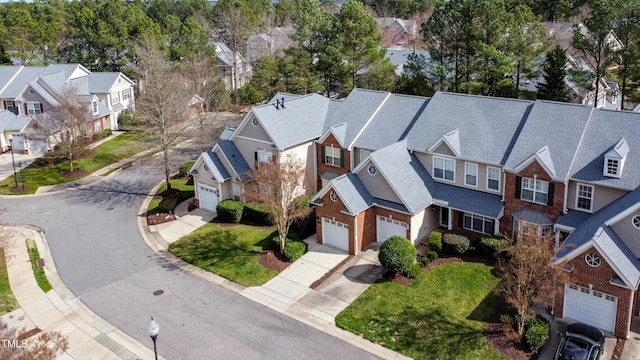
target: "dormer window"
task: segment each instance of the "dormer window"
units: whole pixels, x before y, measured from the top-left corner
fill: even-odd
[[[97,115],[99,111],[98,103],[95,99],[92,103],[92,105],[93,115]]]
[[[613,148],[604,155],[603,174],[604,176],[611,177],[620,178],[622,173],[626,157],[629,151],[629,147],[624,138],[623,138],[617,142]]]

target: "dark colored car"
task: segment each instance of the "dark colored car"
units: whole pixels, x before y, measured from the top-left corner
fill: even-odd
[[[596,360],[600,358],[604,349],[604,343],[605,337],[602,331],[592,326],[580,323],[574,323],[567,326],[557,349],[554,359],[559,360]]]

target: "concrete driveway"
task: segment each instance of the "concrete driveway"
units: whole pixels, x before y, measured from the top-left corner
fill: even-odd
[[[14,175],[12,158],[11,151],[9,151],[0,154],[0,180],[3,180]],[[32,154],[14,153],[14,159],[16,166],[20,163],[27,164],[22,166],[24,167],[27,165],[32,163],[35,159],[43,155],[40,154]],[[19,184],[21,184],[22,179],[18,177]],[[19,171],[19,167],[16,167],[16,171]]]

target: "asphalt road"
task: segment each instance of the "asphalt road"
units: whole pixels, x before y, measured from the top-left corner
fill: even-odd
[[[167,359],[369,359],[376,357],[337,338],[333,337],[186,272],[167,262],[148,248],[139,233],[136,224],[136,217],[144,197],[154,185],[163,179],[159,157],[152,157],[117,174],[106,180],[83,189],[48,195],[7,198],[0,200],[0,206],[7,210],[0,220],[5,223],[34,225],[44,229],[59,275],[70,290],[98,315],[148,347],[153,346],[146,330],[151,316],[161,325],[158,341],[158,353]],[[199,151],[186,148],[177,155],[176,164],[196,156]],[[164,290],[163,295],[153,296],[155,290]]]

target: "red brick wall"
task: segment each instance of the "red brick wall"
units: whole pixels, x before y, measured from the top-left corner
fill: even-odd
[[[323,205],[316,207],[316,216],[317,220],[316,223],[317,239],[318,243],[323,243],[322,232],[322,216],[340,222],[348,224],[349,228],[349,253],[354,255],[354,237],[356,229],[355,228],[355,217],[344,213],[342,211],[345,207],[340,198],[335,202],[330,199],[330,190],[322,197]]]
[[[585,288],[589,288],[589,284],[592,284],[592,290],[612,295],[617,297],[617,314],[614,335],[625,338],[628,336],[627,332],[630,325],[629,320],[629,313],[631,310],[630,297],[632,290],[627,289],[614,285],[610,284],[610,280],[618,275],[615,272],[606,262],[603,257],[599,254],[602,260],[602,264],[596,268],[589,266],[585,261],[585,255],[589,253],[598,253],[595,248],[591,247],[579,255],[569,262],[573,268],[570,273],[569,282]],[[557,317],[562,317],[563,313],[564,289],[565,283],[560,283],[557,288],[554,299],[553,315]]]
[[[564,194],[565,187],[563,183],[554,183],[553,206],[548,206],[515,198],[516,190],[516,176],[532,178],[536,175],[538,180],[552,182],[550,177],[543,168],[537,161],[533,162],[517,174],[510,173],[506,173],[505,192],[505,208],[504,215],[501,219],[500,224],[500,232],[509,236],[513,236],[512,231],[513,223],[511,214],[524,208],[540,211],[546,214],[554,223],[563,212]]]
[[[316,143],[316,150],[317,174],[318,177],[317,180],[318,187],[322,187],[322,182],[320,176],[322,174],[326,171],[330,171],[335,172],[342,175],[348,172],[350,168],[350,153],[347,149],[342,149],[344,154],[344,162],[343,167],[338,167],[326,164],[323,163],[322,154],[322,146],[332,146],[336,148],[341,148],[338,142],[331,133],[322,143]]]

